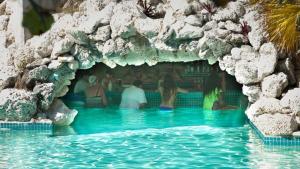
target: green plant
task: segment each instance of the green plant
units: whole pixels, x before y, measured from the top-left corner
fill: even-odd
[[[251,3],[256,4],[258,3],[262,5],[263,13],[265,20],[265,27],[269,35],[269,40],[276,44],[277,48],[281,51],[289,54],[294,55],[299,48],[299,40],[300,34],[299,30],[300,18],[299,19],[300,11],[300,4],[294,0],[251,0]]]

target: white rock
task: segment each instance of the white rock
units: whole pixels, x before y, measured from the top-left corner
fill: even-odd
[[[242,30],[241,25],[234,23],[233,22],[229,20],[230,21],[226,21],[225,23],[225,27],[226,29],[236,33],[240,33]]]
[[[111,2],[113,3],[110,3],[103,9],[99,12],[94,12],[94,14],[93,15],[89,17],[87,21],[81,24],[79,29],[83,31],[88,34],[90,34],[94,32],[99,26],[102,26],[109,25],[111,18],[113,14],[114,6],[115,8],[115,3]]]
[[[137,32],[144,36],[148,38],[151,38],[158,35],[159,31],[161,30],[162,20],[163,19],[153,19],[146,17],[148,18],[137,18],[134,22],[134,27],[136,28]]]
[[[260,81],[257,74],[257,63],[255,62],[251,62],[243,60],[241,60],[237,62],[235,66],[235,75],[237,82],[241,83],[242,84],[247,84],[256,83]]]
[[[204,31],[207,31],[218,27],[218,23],[214,20],[208,22],[202,27]]]
[[[260,57],[258,63],[258,76],[261,80],[262,79],[267,76],[274,72],[277,62],[277,60],[278,56],[277,51],[273,43],[269,42],[271,43],[266,43],[262,45],[259,51]]]
[[[198,27],[193,26],[188,24],[184,24],[186,25],[179,31],[177,36],[176,37],[176,38],[181,39],[195,39],[203,37],[204,33],[202,29]]]
[[[78,61],[73,60],[72,62],[68,63],[68,67],[72,70],[76,70],[79,69],[79,65]]]
[[[35,50],[41,57],[45,58],[50,56],[52,52],[54,44],[53,46],[53,44],[55,39],[51,33],[48,32],[38,37],[34,37],[32,38],[33,40],[31,41],[35,43],[31,44],[34,46]]]
[[[262,92],[265,97],[279,97],[282,93],[282,92],[288,85],[288,81],[287,77],[284,73],[280,72],[281,73],[271,75],[264,78],[262,82]]]
[[[51,56],[52,59],[55,59],[60,55],[67,53],[67,52],[71,51],[72,48],[74,44],[74,41],[69,39],[70,38],[66,38],[60,41],[55,43],[54,46]]]
[[[48,66],[48,69],[50,69],[54,70],[59,68],[64,64],[62,63],[57,60],[52,60]]]
[[[61,100],[57,99],[58,100],[55,100],[51,106],[47,111],[47,113],[49,117],[53,122],[55,125],[62,126],[67,126],[71,124],[74,120],[76,116],[78,113],[78,111],[73,109],[74,110],[69,109]]]
[[[61,56],[57,58],[58,61],[62,63],[69,63],[74,61],[74,57],[70,55],[63,55],[65,56]]]
[[[244,15],[244,17],[243,21],[246,21],[251,28],[251,30],[248,34],[248,38],[250,43],[253,47],[255,50],[259,50],[259,49],[261,45],[264,41],[266,39],[265,36],[266,34],[261,25],[265,24],[264,23],[264,17],[256,10],[252,10]]]
[[[244,15],[245,11],[244,5],[238,1],[235,2],[229,2],[226,8],[225,9],[221,9],[216,12],[217,13],[212,16],[213,21],[214,20],[219,21],[227,21],[225,20],[237,21],[238,19],[238,17],[240,17]]]
[[[230,35],[226,37],[226,39],[229,43],[234,44],[242,44],[246,42],[247,42],[247,40],[245,36],[241,34],[230,34]]]
[[[119,36],[123,38],[128,38],[136,35],[136,30],[134,27],[134,22],[135,18],[141,18],[145,17],[144,14],[139,11],[135,2],[131,1],[125,1],[117,4],[113,11],[113,14],[110,21],[111,31],[112,29],[112,33],[111,35],[113,39]]]
[[[257,117],[255,119],[253,122],[258,129],[266,135],[273,136],[283,136],[292,135],[294,131],[295,131],[299,128],[295,119],[295,115],[285,114],[275,113],[277,114],[264,114]]]
[[[5,31],[7,28],[9,17],[10,16],[4,15],[0,15],[0,31]]]
[[[190,12],[191,8],[189,4],[189,1],[187,0],[170,0],[170,5],[174,12],[175,11],[176,11],[181,14],[188,14]]]
[[[248,85],[243,85],[242,90],[243,94],[247,96],[248,96],[248,98],[249,102],[253,102],[252,103],[256,101],[260,98],[261,93],[261,89],[260,86],[256,85],[252,85],[246,86]]]
[[[30,92],[24,90],[14,89],[5,89],[0,92],[0,120],[17,121],[30,121],[36,112],[37,107],[36,104],[36,98],[34,94]]]
[[[96,41],[100,41],[104,42],[108,40],[109,38],[110,40],[111,30],[109,25],[107,26],[99,27],[95,33],[89,36],[92,40]]]
[[[219,65],[221,69],[222,70],[224,71],[225,70],[228,74],[233,75],[235,74],[235,65],[237,61],[234,59],[233,58],[231,55],[226,55],[222,58],[219,58]]]
[[[298,114],[299,117],[300,115],[300,88],[296,88],[289,90],[284,96],[279,103],[285,107],[290,107],[293,112],[294,113]]]
[[[273,114],[278,113],[287,114],[291,113],[291,109],[285,107],[280,104],[280,100],[276,99],[277,98],[272,98],[260,97],[257,101],[250,106],[246,111],[246,113],[248,117],[251,121],[256,117],[262,114]]]
[[[184,20],[185,22],[193,26],[200,26],[200,28],[203,24],[204,20],[202,15],[191,15],[187,16]]]

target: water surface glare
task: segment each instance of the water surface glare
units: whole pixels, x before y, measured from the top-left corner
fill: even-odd
[[[178,109],[173,112],[160,112],[155,109],[147,109],[140,111],[132,111],[113,109],[91,109],[77,108],[80,112],[74,124],[70,127],[56,128],[53,135],[43,133],[0,130],[0,168],[112,168],[156,168],[160,169],[169,168],[263,168],[300,168],[300,147],[273,147],[263,145],[245,121],[244,112],[240,110],[230,111],[204,111],[200,109]]]

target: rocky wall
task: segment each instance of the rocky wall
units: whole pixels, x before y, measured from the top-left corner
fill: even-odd
[[[207,60],[211,64],[218,62],[221,69],[236,77],[237,82],[243,84],[243,92],[248,98],[251,103],[246,113],[250,120],[264,133],[268,135],[291,135],[299,130],[300,104],[299,68],[293,58],[278,52],[274,44],[267,40],[268,35],[263,28],[264,21],[259,11],[261,7],[249,5],[246,0],[238,0],[234,2],[229,2],[225,8],[213,6],[209,9],[204,7],[213,3],[208,0],[149,0],[159,15],[153,19],[143,13],[143,8],[134,0],[125,0],[121,1],[113,0],[86,0],[81,5],[78,11],[72,14],[60,13],[54,14],[56,21],[48,32],[30,39],[23,45],[13,43],[7,44],[9,37],[8,30],[6,26],[10,19],[9,4],[6,0],[0,6],[0,35],[1,67],[0,94],[3,98],[0,103],[0,120],[13,120],[26,121],[32,117],[33,108],[37,112],[46,112],[54,99],[67,94],[70,80],[74,79],[77,69],[88,69],[97,63],[101,62],[113,68],[117,65],[141,65],[145,63],[151,66],[161,62],[185,62],[199,60]],[[13,86],[21,78],[27,87],[17,89]],[[14,118],[4,112],[19,112],[25,118]],[[36,103],[24,98],[35,98]],[[24,104],[30,107],[26,109],[22,108]],[[28,87],[32,83],[32,88]]]

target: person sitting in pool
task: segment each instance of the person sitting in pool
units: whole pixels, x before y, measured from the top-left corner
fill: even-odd
[[[179,92],[183,93],[187,93],[189,91],[180,88],[176,86],[176,84],[173,78],[170,74],[166,74],[163,79],[159,80],[158,87],[158,91],[159,91],[161,96],[161,100],[160,109],[163,110],[172,110],[174,107],[174,105],[177,93]]]
[[[93,75],[91,75],[88,80],[89,81],[89,85],[86,90],[85,93],[86,100],[85,101],[85,106],[88,107],[103,107],[107,105],[107,100],[106,96],[102,87],[98,82],[97,77]]]
[[[121,108],[138,109],[142,108],[147,102],[144,90],[142,88],[143,82],[139,80],[135,80],[131,86],[127,88],[122,92],[122,95],[120,107]]]
[[[107,70],[105,76],[102,80],[102,85],[105,91],[112,91],[113,85],[113,75],[111,70]]]
[[[225,80],[225,76],[224,72],[219,72],[217,69],[219,68],[214,68],[211,73],[210,77],[205,81],[204,88],[204,95],[203,108],[207,110],[211,110],[228,109],[232,109],[236,108],[236,107],[228,105],[225,104],[223,97],[224,93],[222,92],[224,91],[226,87]]]
[[[87,75],[83,75],[82,78],[81,78],[77,81],[73,90],[73,92],[74,94],[84,96],[84,94],[89,84],[88,79],[89,76]]]

